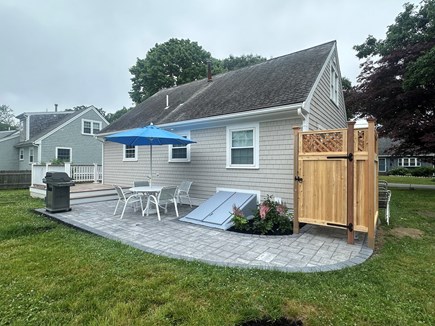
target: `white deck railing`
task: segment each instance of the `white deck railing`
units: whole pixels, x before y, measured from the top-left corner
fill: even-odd
[[[68,174],[75,182],[92,182],[96,183],[101,182],[102,178],[102,166],[94,163],[93,165],[73,165],[69,163],[65,163],[64,165],[53,165],[48,163],[43,165],[37,164],[32,164],[32,185],[39,184],[43,184],[43,179],[47,172],[64,172]]]

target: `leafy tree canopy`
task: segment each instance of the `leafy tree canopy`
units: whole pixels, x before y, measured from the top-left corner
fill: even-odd
[[[212,66],[213,74],[218,74],[227,71],[237,69],[261,62],[267,60],[257,55],[243,55],[239,57],[231,56],[223,60],[213,58],[210,53],[202,48],[198,43],[187,40],[173,38],[164,43],[155,45],[155,47],[149,50],[144,59],[138,58],[136,64],[129,69],[132,76],[132,89],[129,93],[132,100],[137,104],[143,101],[155,93],[162,89],[171,87],[207,77],[207,62],[211,60]]]
[[[123,108],[119,110],[114,113],[108,113],[105,117],[108,122],[111,123],[118,119],[123,115],[133,108],[129,108],[123,107]]]
[[[386,38],[380,41],[370,35],[363,44],[354,46],[358,58],[366,60],[361,66],[362,70],[358,78],[358,85],[352,89],[346,101],[346,105],[360,116],[373,115],[380,125],[380,133],[388,136],[395,140],[401,141],[396,150],[407,153],[435,153],[435,118],[434,114],[435,100],[435,0],[423,0],[420,5],[404,4],[404,11],[397,16],[394,23],[388,27]]]
[[[13,113],[13,110],[7,105],[0,105],[0,131],[11,130],[13,130],[17,128],[17,121]]]

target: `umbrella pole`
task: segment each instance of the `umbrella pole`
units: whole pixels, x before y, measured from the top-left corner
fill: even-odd
[[[153,174],[152,169],[152,145],[150,145],[150,186],[152,186],[152,178]]]

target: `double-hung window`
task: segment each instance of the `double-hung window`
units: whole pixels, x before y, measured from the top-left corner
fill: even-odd
[[[178,144],[174,144],[169,146],[169,162],[190,162],[190,146],[189,144],[185,145]],[[187,138],[189,138],[189,135],[182,135],[182,137]]]
[[[379,172],[386,172],[386,158],[379,158],[378,165],[379,163]]]
[[[29,163],[33,163],[34,161],[34,150],[35,149],[31,148],[29,150]]]
[[[83,119],[82,122],[82,134],[89,135],[94,135],[98,133],[101,129],[102,127],[102,123],[99,121],[87,120]]]
[[[21,148],[19,150],[19,160],[24,160],[24,150],[25,149]]]
[[[258,124],[253,126],[252,126],[227,128],[227,168],[258,168],[259,163],[259,145]]]
[[[123,161],[137,161],[137,156],[138,158],[137,151],[137,146],[123,145]]]
[[[414,158],[411,157],[407,158],[399,158],[398,163],[399,166],[402,167],[420,167],[421,165],[421,160],[417,158]]]
[[[70,148],[60,147],[56,147],[56,159],[65,162],[71,162],[72,156],[72,149]]]

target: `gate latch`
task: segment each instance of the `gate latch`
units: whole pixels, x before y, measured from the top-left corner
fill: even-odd
[[[349,155],[339,156],[327,156],[327,159],[340,159],[338,158],[348,159],[349,161],[353,161],[353,154],[351,153],[347,154]]]
[[[295,176],[294,180],[295,178],[295,182],[296,181],[300,183],[302,183],[303,180],[304,179],[299,176]]]

